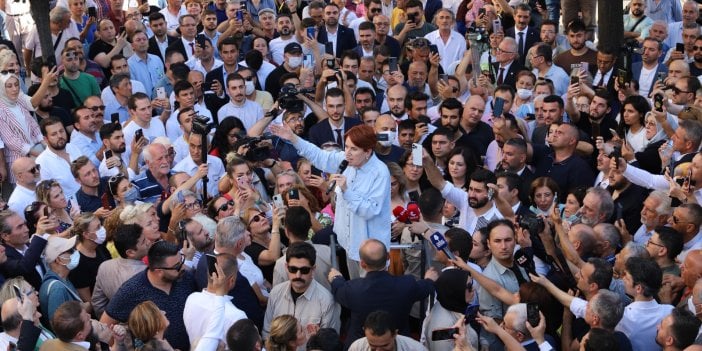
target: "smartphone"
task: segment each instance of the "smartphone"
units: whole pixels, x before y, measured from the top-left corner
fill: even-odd
[[[432,54],[438,54],[438,46],[434,44],[430,44],[429,47],[431,55]]]
[[[617,83],[620,88],[624,88],[626,83],[627,73],[627,71],[623,69],[618,69],[617,74]]]
[[[315,27],[311,26],[306,28],[307,36],[310,38],[314,38],[315,36]],[[326,50],[326,45],[325,48]]]
[[[663,84],[667,77],[667,73],[665,72],[658,72],[657,76],[657,80],[662,82]]]
[[[20,288],[17,285],[13,284],[12,286],[15,294],[20,303],[23,303],[24,297],[22,293]]]
[[[577,84],[579,83],[579,76],[575,75],[574,75],[570,77],[570,85]]]
[[[283,195],[278,194],[274,194],[276,195],[273,195],[273,202],[276,207],[281,208],[285,206],[284,203],[282,196]]]
[[[655,94],[654,97],[654,107],[656,111],[661,112],[663,111],[663,95],[661,94]]]
[[[115,124],[119,124],[120,122],[120,118],[119,113],[112,113],[111,116],[111,123]]]
[[[334,55],[334,51],[333,42],[328,42],[326,43],[325,44],[325,53],[330,55]]]
[[[113,157],[113,151],[111,150],[106,150],[104,153],[104,159],[106,162],[109,158]],[[109,167],[108,165],[108,169],[113,167]]]
[[[183,191],[179,191],[176,195],[177,202],[182,203],[186,202],[185,201],[184,196],[182,192]]]
[[[614,146],[613,149],[612,153],[610,153],[610,158],[615,158],[615,169],[619,169],[619,159],[621,156],[621,147],[619,146]]]
[[[408,194],[409,197],[411,202],[415,202],[415,203],[419,202],[420,195],[419,195],[418,191],[410,191]]]
[[[581,62],[580,64],[580,68],[582,72],[588,72],[589,68],[589,63],[587,62]]]
[[[89,7],[88,10],[88,16],[91,17],[96,18],[97,16],[97,11],[96,7]]]
[[[684,45],[683,43],[676,43],[676,47],[675,51],[682,52],[686,51],[685,50]]]
[[[126,32],[125,26],[120,26],[119,29],[118,33],[121,34],[122,34]]]
[[[535,303],[527,303],[527,320],[532,327],[536,327],[540,322],[539,306]]]
[[[107,192],[106,192],[101,195],[101,204],[103,208],[110,210],[114,209],[113,208],[110,204]]]
[[[335,69],[336,63],[335,59],[331,58],[327,59],[326,60],[326,64],[327,68],[331,69]]]
[[[391,73],[399,70],[398,67],[398,61],[397,57],[389,57],[388,60],[389,70]]]
[[[449,77],[449,75],[447,74],[442,74],[440,75],[439,76],[440,80],[441,80],[446,83],[448,83]]]
[[[432,341],[451,340],[453,340],[453,336],[454,334],[458,334],[458,328],[450,328],[446,329],[437,329],[432,331]]]
[[[478,16],[483,16],[487,13],[486,12],[485,8],[481,8],[479,9],[478,10]]]
[[[525,120],[535,120],[536,117],[535,114],[531,113],[527,113],[526,116]]]
[[[601,136],[601,132],[600,125],[599,123],[593,123],[591,124],[592,130],[591,136],[594,141],[595,139],[596,141],[597,137]]]
[[[471,322],[474,321],[477,316],[477,314],[479,311],[479,305],[473,304],[467,306],[464,314],[465,316],[465,322],[466,324]]]
[[[299,200],[299,193],[298,189],[290,189],[288,195],[289,199]]]
[[[493,32],[495,33],[499,32],[503,32],[503,29],[502,24],[500,19],[495,19],[497,20],[493,20]]]
[[[503,113],[505,100],[499,97],[496,97],[494,101],[494,105],[492,115],[495,117],[501,117]]]
[[[313,60],[313,56],[310,54],[306,54],[303,59],[303,67],[306,68],[313,68],[314,63]]]
[[[416,166],[422,166],[423,164],[422,160],[423,156],[423,149],[422,145],[417,143],[413,143],[412,146],[412,164]]]
[[[45,206],[43,212],[44,217],[48,217],[47,218],[51,215],[50,214],[48,206]]]
[[[488,199],[489,201],[493,200],[494,196],[494,190],[490,188],[488,190]]]
[[[215,265],[217,262],[217,258],[215,255],[211,254],[206,254],[207,263],[208,267],[208,272],[211,276],[212,273],[216,273],[216,269]]]
[[[558,204],[558,193],[554,193],[554,196],[552,202],[554,204]]]
[[[157,98],[161,99],[165,99],[167,98],[165,88],[163,87],[158,87],[157,89],[156,87],[156,92]]]
[[[239,21],[243,22],[244,16],[243,17],[243,12],[241,10],[237,10],[236,13],[236,20]]]
[[[244,187],[244,188],[248,187],[248,185],[245,178],[242,176],[241,176],[237,178],[237,182],[238,188],[240,188]]]
[[[690,167],[688,167],[688,171],[687,175],[684,180],[687,185],[686,186],[686,191],[689,192],[690,192],[692,183],[691,185],[692,168]]]
[[[142,129],[137,129],[135,132],[135,139],[138,141],[144,137]]]

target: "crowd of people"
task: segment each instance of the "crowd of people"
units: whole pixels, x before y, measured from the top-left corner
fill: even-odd
[[[55,0],[47,17],[54,52],[44,55],[29,1],[0,1],[0,194],[0,313],[2,350],[287,350],[357,351],[578,350],[618,351],[697,350],[702,349],[702,129],[702,40],[700,6],[693,0],[630,0],[624,9],[624,47],[607,47],[598,31],[595,0],[526,0],[330,0]]]

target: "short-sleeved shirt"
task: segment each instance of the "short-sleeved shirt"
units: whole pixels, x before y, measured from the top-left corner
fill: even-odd
[[[245,252],[251,257],[255,265],[259,267],[265,279],[269,282],[273,282],[273,272],[274,264],[266,266],[262,266],[259,261],[259,257],[261,253],[268,249],[260,244],[253,241],[250,245],[245,248]]]
[[[80,252],[80,260],[78,266],[69,272],[68,279],[76,289],[86,288],[86,287],[90,288],[91,295],[95,284],[98,270],[101,263],[111,258],[110,254],[104,246],[98,246],[96,250],[96,257],[89,257]]]
[[[62,75],[59,80],[60,87],[70,92],[73,100],[76,106],[80,106],[89,96],[100,96],[101,91],[94,76],[80,71],[78,78],[74,79],[69,79]]]
[[[164,337],[174,349],[189,350],[190,344],[183,320],[183,312],[186,301],[189,295],[196,291],[195,280],[189,272],[185,272],[179,280],[173,283],[169,294],[153,286],[147,278],[147,270],[137,274],[125,282],[108,304],[105,311],[110,317],[121,322],[126,322],[132,310],[140,303],[146,301],[151,301],[157,305],[160,310],[165,311],[170,324],[164,333]]]

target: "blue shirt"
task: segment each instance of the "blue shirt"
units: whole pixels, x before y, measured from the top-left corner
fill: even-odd
[[[78,148],[84,155],[88,157],[93,164],[98,167],[100,163],[96,155],[97,151],[102,147],[102,142],[98,132],[95,132],[92,139],[84,134],[77,130],[74,130],[70,137],[70,143]]]
[[[50,321],[51,320],[56,309],[65,302],[70,301],[79,301],[77,291],[71,282],[58,276],[55,272],[48,270],[44,276],[39,293],[39,298],[42,316],[46,316],[46,320]]]
[[[130,278],[124,283],[107,305],[105,312],[112,318],[121,322],[126,322],[132,310],[141,302],[148,301],[155,303],[160,310],[165,311],[170,324],[164,333],[164,337],[174,349],[186,350],[190,349],[189,339],[185,327],[183,319],[183,311],[188,296],[196,290],[195,280],[189,272],[184,272],[182,277],[178,281],[174,282],[168,294],[152,285],[147,277],[147,269]]]
[[[111,122],[111,116],[114,112],[119,114],[119,121],[123,124],[130,118],[129,113],[127,107],[119,105],[118,103],[107,103],[104,114],[104,119]]]
[[[155,96],[155,89],[158,85],[159,81],[165,77],[163,63],[158,57],[152,54],[147,54],[146,60],[141,59],[136,53],[127,59],[132,79],[142,82],[147,93],[153,99]]]
[[[347,179],[346,183],[347,189],[342,193],[339,187],[336,188],[337,196],[335,214],[334,232],[338,235],[338,242],[346,251],[349,258],[360,262],[359,249],[363,241],[370,238],[376,239],[384,243],[388,250],[390,246],[390,231],[392,214],[390,207],[390,176],[387,166],[381,161],[373,153],[367,162],[359,168],[351,166],[347,167],[343,174]],[[344,151],[324,151],[312,144],[298,137],[294,144],[300,155],[310,160],[313,165],[323,171],[330,173],[337,173],[340,164],[345,157]]]
[[[135,185],[139,191],[139,200],[145,202],[153,203],[157,203],[160,199],[161,195],[164,190],[160,183],[154,178],[151,172],[148,169],[137,178],[132,181],[133,185]]]

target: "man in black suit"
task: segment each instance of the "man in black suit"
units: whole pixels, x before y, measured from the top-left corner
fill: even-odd
[[[387,249],[383,243],[375,239],[367,239],[360,248],[361,267],[367,272],[365,277],[346,281],[338,270],[332,268],[329,274],[333,294],[336,301],[352,312],[346,342],[346,349],[356,340],[364,336],[362,326],[364,321],[369,314],[377,310],[384,310],[390,312],[394,319],[400,334],[409,336],[409,313],[414,302],[424,299],[435,291],[433,283],[438,277],[438,272],[433,268],[428,269],[423,280],[416,280],[412,275],[391,276],[386,269],[386,263],[388,259]]]
[[[48,234],[43,234],[44,228],[40,224],[37,232],[42,232],[32,236],[30,242],[30,235],[29,230],[24,219],[14,212],[9,210],[0,212],[0,227],[3,230],[0,234],[3,244],[6,261],[0,265],[0,271],[5,278],[10,278],[21,276],[38,291],[41,286],[43,273],[45,273],[45,268],[41,261],[41,256],[47,244]]]
[[[184,15],[179,18],[179,27],[181,35],[180,39],[175,41],[169,45],[167,50],[175,50],[181,53],[186,60],[187,61],[193,57],[196,43],[195,38],[197,34],[197,22],[194,16],[187,14],[189,15]]]
[[[324,9],[324,18],[325,26],[321,27],[317,36],[317,42],[324,44],[330,41],[335,42],[333,55],[340,59],[342,53],[347,50],[354,49],[357,45],[354,31],[338,23],[339,15],[339,9],[335,3],[328,3]],[[329,37],[329,33],[336,34],[335,39],[331,40]]]
[[[179,39],[167,34],[167,27],[165,18],[163,14],[159,12],[155,12],[149,16],[149,25],[154,34],[154,36],[149,39],[149,44],[148,53],[158,56],[164,64],[165,68],[165,53],[168,47]]]
[[[528,208],[530,188],[532,180],[535,178],[533,172],[526,166],[527,154],[527,144],[525,140],[521,138],[511,138],[506,141],[502,147],[502,162],[497,166],[496,173],[503,171],[515,174],[520,178],[519,199],[524,207]]]
[[[524,67],[518,61],[517,43],[514,38],[509,37],[505,37],[499,45],[497,49],[497,62],[492,63],[494,72],[496,72],[494,84],[499,85],[509,85],[513,87],[515,86],[517,73]]]
[[[350,118],[344,117],[345,105],[344,92],[338,88],[331,88],[326,92],[325,102],[326,112],[329,116],[317,116],[320,122],[311,127],[308,133],[308,141],[320,147],[325,143],[329,142],[333,142],[337,144],[343,149],[345,140],[344,139],[345,132],[354,126],[361,124],[362,122],[355,118]]]
[[[515,39],[517,43],[517,52],[519,55],[518,60],[521,66],[525,66],[526,54],[528,51],[535,43],[540,42],[540,31],[535,27],[529,25],[531,18],[531,9],[528,4],[521,3],[516,6],[514,16],[515,22],[515,26],[507,29],[505,35]]]

